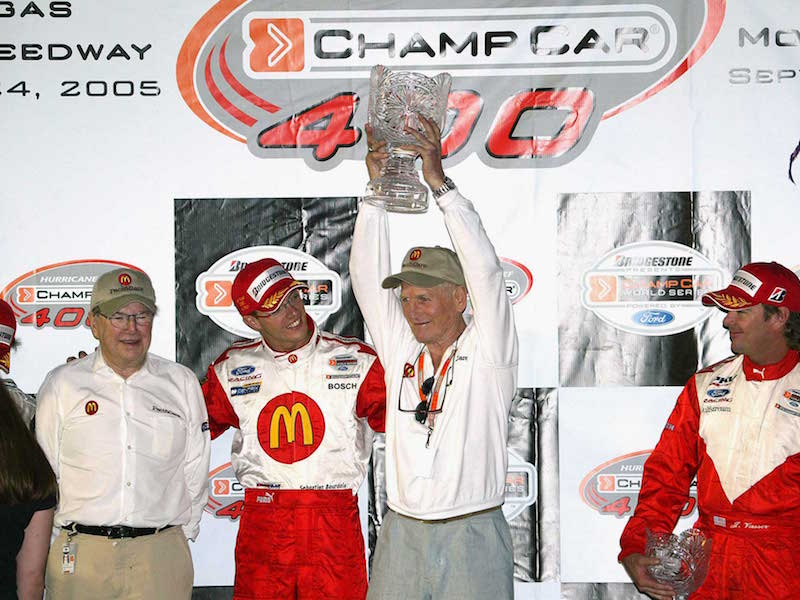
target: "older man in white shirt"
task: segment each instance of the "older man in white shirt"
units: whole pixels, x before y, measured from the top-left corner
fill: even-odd
[[[389,511],[383,523],[373,563],[368,600],[510,600],[513,596],[513,552],[509,529],[502,512],[507,464],[507,418],[516,387],[518,346],[512,306],[505,290],[502,266],[471,202],[462,196],[442,170],[440,134],[436,125],[420,116],[426,134],[414,132],[419,144],[408,148],[422,156],[422,172],[440,210],[455,251],[439,247],[412,247],[404,258],[401,271],[391,275],[387,211],[365,202],[361,205],[355,227],[350,266],[354,291],[386,374],[387,393],[386,430],[386,486]],[[373,179],[387,155],[385,142],[375,142],[368,130],[369,153],[366,161]],[[472,305],[472,317],[464,315],[468,294]]]
[[[206,501],[210,443],[206,411],[198,381],[189,369],[148,352],[156,309],[154,292],[149,277],[142,272],[123,267],[101,275],[93,287],[90,326],[100,346],[94,353],[50,371],[40,389],[36,416],[37,437],[57,476],[60,496],[54,522],[61,530],[49,553],[46,578],[48,598],[59,599],[128,598],[191,598],[194,571],[187,540],[196,538],[201,514]]]

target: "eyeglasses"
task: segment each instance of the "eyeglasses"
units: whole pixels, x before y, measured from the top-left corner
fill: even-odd
[[[109,316],[103,315],[115,329],[127,329],[131,320],[134,322],[136,327],[146,327],[153,323],[154,313],[149,311],[133,314],[129,314],[118,312],[116,312]]]
[[[420,424],[424,424],[428,416],[431,411],[428,406],[430,393],[431,393],[435,379],[434,376],[430,376],[422,383],[421,390],[422,393],[427,399],[420,401],[415,410],[415,418]],[[439,408],[436,412],[440,412],[442,408]]]
[[[442,412],[447,391],[453,381],[453,376],[455,348],[446,366],[446,371],[444,375],[444,389],[441,390],[441,398],[435,407],[431,408],[431,395],[436,382],[435,376],[431,376],[424,380],[420,386],[419,390],[425,399],[420,401],[414,409],[403,408],[402,404],[403,386],[401,383],[398,395],[398,411],[406,413],[413,413],[417,422],[424,425],[430,415],[434,415]],[[403,383],[407,380],[413,380],[413,378],[404,378]],[[419,356],[415,362],[418,363]]]

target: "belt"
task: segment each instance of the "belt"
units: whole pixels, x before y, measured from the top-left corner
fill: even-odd
[[[500,510],[500,506],[493,507],[469,513],[441,519],[421,519],[398,513],[402,517],[422,523],[431,524],[440,524],[458,521]]]
[[[159,528],[141,528],[125,526],[93,526],[71,523],[64,528],[69,531],[104,537],[111,539],[134,538],[153,534],[173,527],[173,525],[169,525]]]

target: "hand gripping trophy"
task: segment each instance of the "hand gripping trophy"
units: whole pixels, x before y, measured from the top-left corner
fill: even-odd
[[[676,600],[684,600],[701,586],[707,574],[713,539],[707,538],[699,529],[688,529],[677,536],[673,534],[660,532],[652,532],[648,529],[646,533],[646,555],[658,558],[661,563],[648,568],[651,575],[658,581],[672,586],[676,595]]]
[[[440,131],[444,124],[452,77],[447,73],[441,73],[432,78],[418,73],[393,71],[382,65],[377,65],[371,70],[368,122],[372,128],[375,139],[379,141],[386,140],[389,157],[380,175],[370,182],[371,194],[366,197],[365,201],[383,206],[388,211],[412,213],[427,211],[427,188],[420,180],[414,165],[417,153],[402,146],[417,144],[417,140],[405,131],[406,127],[424,131],[417,115],[422,115],[438,125]]]

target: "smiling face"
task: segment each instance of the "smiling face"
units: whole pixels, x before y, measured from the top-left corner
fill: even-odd
[[[403,282],[401,286],[400,299],[404,315],[417,341],[429,345],[436,345],[445,348],[455,340],[464,328],[464,322],[462,314],[466,307],[466,291],[464,287],[446,283],[427,288],[416,286]]]
[[[757,364],[769,364],[779,361],[785,354],[788,348],[783,332],[789,310],[782,308],[771,316],[765,313],[763,305],[759,304],[742,310],[728,312],[723,321],[723,326],[729,331],[732,352],[746,355]]]
[[[252,329],[260,333],[265,342],[274,350],[281,352],[288,352],[298,349],[309,340],[311,333],[300,289],[295,289],[290,292],[277,310],[271,313],[262,313],[257,311],[243,317],[244,322]]]
[[[150,346],[152,333],[152,320],[145,324],[136,324],[134,319],[129,318],[123,328],[118,329],[113,326],[107,317],[100,314],[93,314],[90,325],[93,335],[99,342],[103,358],[110,367],[121,376],[126,378],[141,368],[145,361],[147,352]],[[117,313],[124,315],[134,315],[152,311],[146,306],[138,302],[133,302],[119,309]]]

